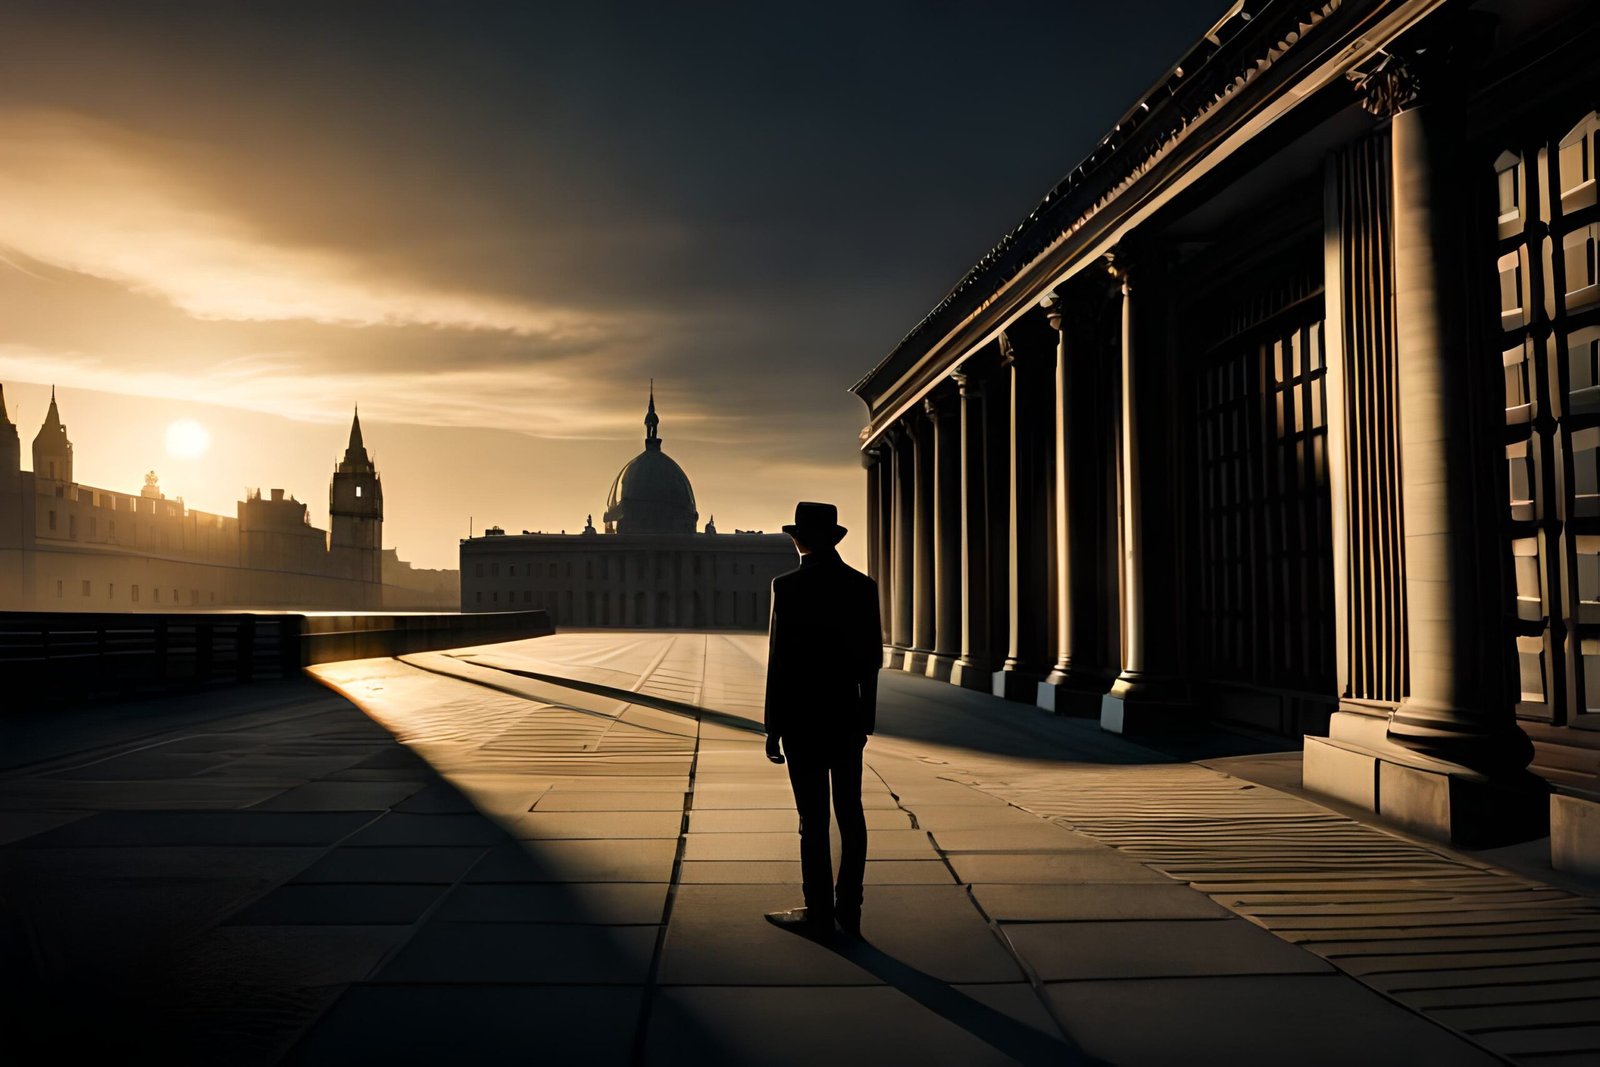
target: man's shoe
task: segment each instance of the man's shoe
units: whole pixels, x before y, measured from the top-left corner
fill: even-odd
[[[852,941],[862,941],[860,912],[839,912],[836,916],[838,925],[845,938]]]
[[[833,921],[832,916],[814,912],[806,907],[799,907],[765,914],[766,920],[776,926],[813,938],[823,938],[831,936],[833,931]]]

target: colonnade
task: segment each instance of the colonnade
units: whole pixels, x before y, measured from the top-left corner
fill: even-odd
[[[1096,713],[1120,671],[1121,581],[1103,582],[1101,571],[1119,566],[1107,535],[1105,487],[1118,485],[1121,450],[1110,436],[1121,423],[1093,393],[1104,364],[1120,358],[1113,330],[1127,297],[1121,284],[1086,286],[1076,315],[1055,292],[963,362],[878,434],[866,450],[870,568],[878,580],[885,624],[885,665],[1055,710]]]

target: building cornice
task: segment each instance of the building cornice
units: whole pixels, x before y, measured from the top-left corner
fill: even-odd
[[[1090,156],[1052,190],[1026,218],[981,259],[946,296],[852,391],[868,404],[871,421],[861,434],[861,446],[868,446],[972,352],[993,341],[1000,331],[1035,306],[1035,296],[1088,267],[1150,214],[1330,81],[1336,79],[1450,0],[1267,0],[1237,4],[1113,129]]]

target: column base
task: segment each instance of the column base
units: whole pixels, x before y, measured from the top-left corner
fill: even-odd
[[[928,650],[911,649],[906,651],[901,669],[908,673],[921,675],[926,673],[929,658],[931,654]]]
[[[1141,673],[1123,671],[1099,701],[1099,715],[1101,728],[1117,734],[1142,734],[1167,732],[1192,726],[1188,695],[1182,684],[1153,678]]]
[[[1459,845],[1483,847],[1534,839],[1550,832],[1552,802],[1548,784],[1527,770],[1492,776],[1452,763],[1419,754],[1387,740],[1382,733],[1386,723],[1371,716],[1342,711],[1331,717],[1329,738],[1307,736],[1304,741],[1303,788],[1357,806],[1418,835]]]
[[[907,650],[893,645],[884,647],[883,668],[897,670],[902,668]]]
[[[927,677],[942,681],[949,681],[957,658],[949,654],[943,654],[935,652],[929,657],[925,672]]]
[[[963,657],[953,662],[949,681],[954,685],[987,693],[992,692],[993,669],[980,661]]]
[[[1035,702],[1040,708],[1060,714],[1078,716],[1096,716],[1100,713],[1101,701],[1108,687],[1108,680],[1102,676],[1094,676],[1058,666],[1038,683]]]
[[[991,673],[991,695],[1008,700],[1029,704],[1033,704],[1036,700],[1037,688],[1041,675],[1036,671],[1013,665],[1009,665]]]

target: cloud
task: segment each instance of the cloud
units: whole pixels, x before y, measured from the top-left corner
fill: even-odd
[[[5,108],[0,109],[0,231],[6,243],[26,256],[65,269],[125,284],[136,291],[157,294],[196,319],[237,321],[299,320],[339,326],[411,325],[499,331],[566,344],[585,344],[604,334],[607,325],[590,315],[470,292],[423,287],[402,279],[373,276],[360,256],[271,243],[240,219],[223,215],[151,160],[163,147],[84,116],[52,110]]]

